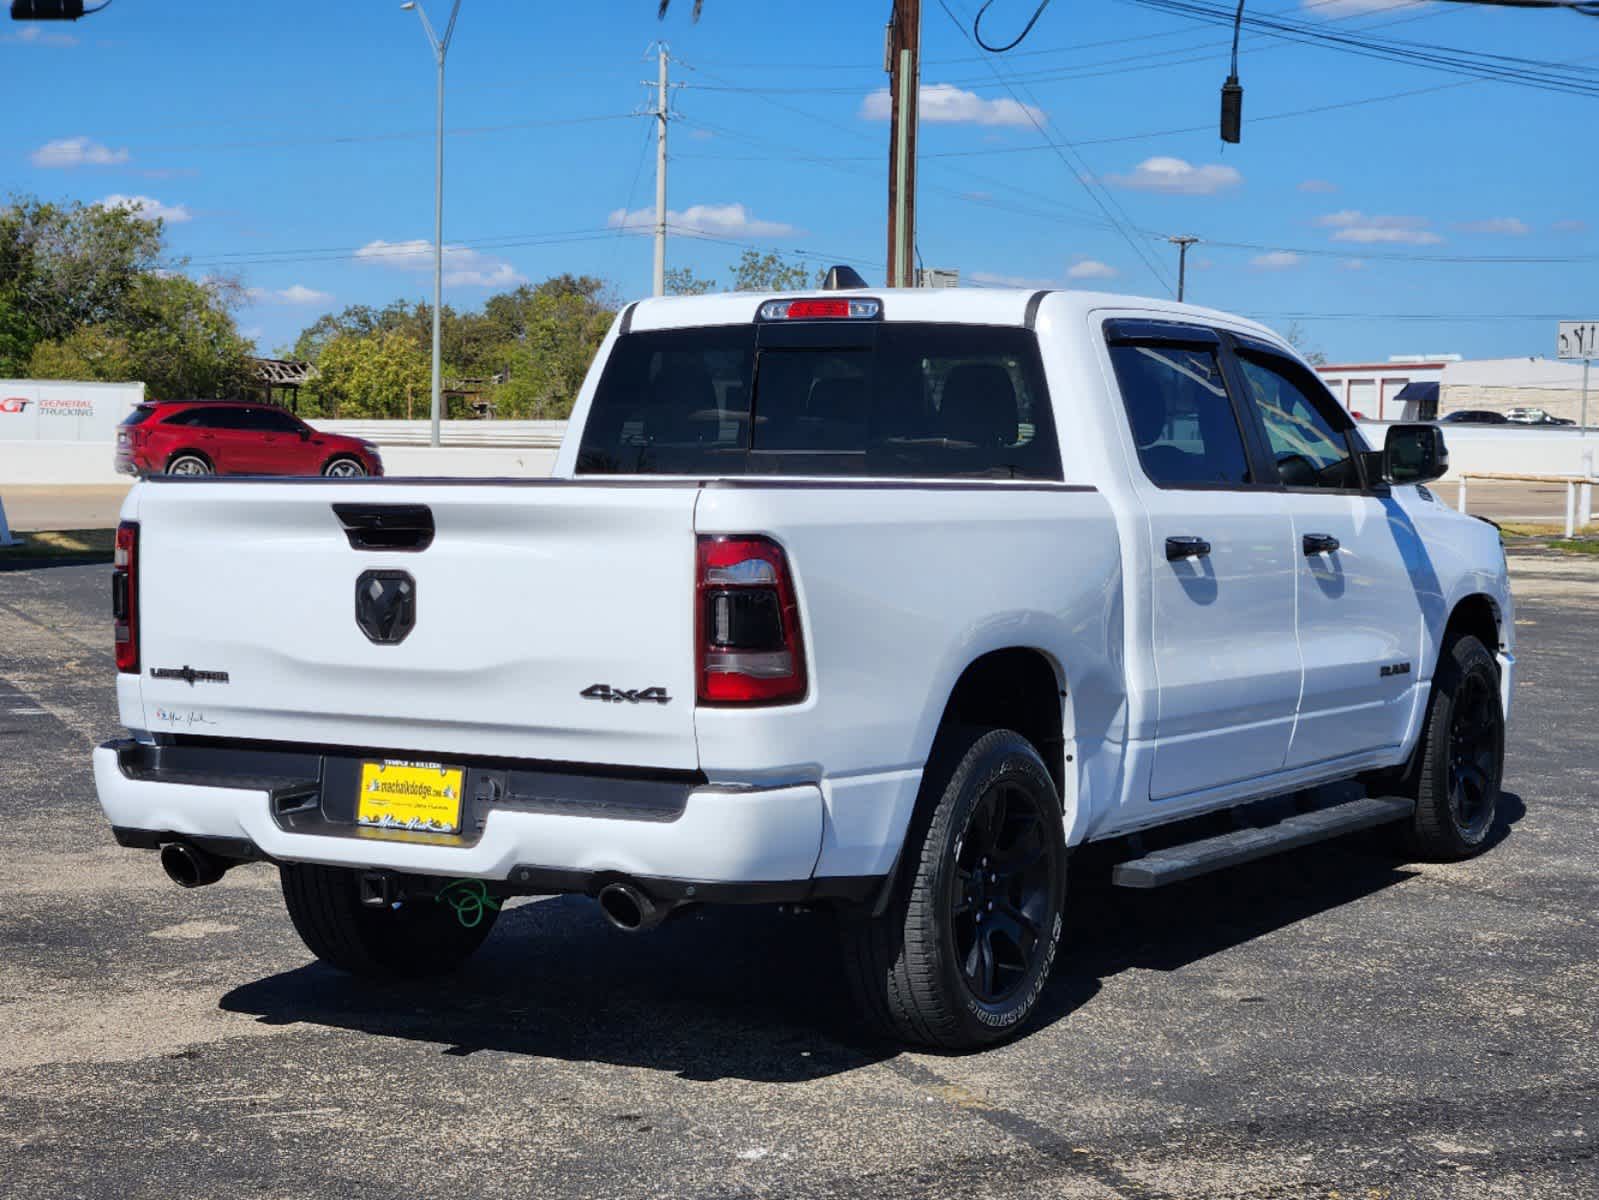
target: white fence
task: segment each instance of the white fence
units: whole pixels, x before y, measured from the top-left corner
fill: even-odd
[[[553,450],[558,448],[566,427],[566,421],[462,420],[441,421],[441,445],[451,447],[483,446],[506,447],[529,447]],[[426,420],[318,420],[310,422],[318,429],[328,433],[364,438],[384,446],[427,446],[430,442],[430,422]]]

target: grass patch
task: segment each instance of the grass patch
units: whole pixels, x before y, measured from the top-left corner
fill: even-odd
[[[0,563],[26,559],[79,558],[110,561],[114,552],[115,529],[100,529],[26,532],[14,534],[25,544],[0,549]]]
[[[1560,538],[1547,543],[1550,548],[1568,553],[1599,556],[1599,538],[1568,539]]]

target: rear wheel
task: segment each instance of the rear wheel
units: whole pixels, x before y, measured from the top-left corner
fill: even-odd
[[[498,911],[484,905],[474,926],[464,926],[452,906],[430,897],[407,898],[387,907],[371,907],[361,904],[358,870],[287,862],[280,867],[283,894],[292,923],[309,950],[325,963],[356,975],[381,978],[426,976],[451,972],[481,946],[493,927]]]
[[[181,452],[170,459],[166,468],[166,474],[181,476],[206,476],[215,473],[212,465],[204,456],[191,452]]]
[[[1015,1033],[1032,1014],[1055,957],[1061,933],[1066,871],[1060,800],[1047,770],[1032,743],[1011,730],[966,731],[941,759],[947,767],[923,786],[938,789],[929,815],[913,825],[904,847],[901,879],[882,917],[851,917],[845,925],[846,953],[852,984],[863,1007],[885,1036],[951,1051],[991,1045]]]
[[[1431,696],[1414,778],[1416,809],[1408,837],[1412,848],[1420,858],[1447,861],[1472,856],[1484,847],[1494,823],[1502,778],[1504,727],[1497,666],[1492,655],[1475,636],[1463,636],[1444,649]]]
[[[356,459],[349,457],[338,457],[326,464],[322,472],[325,477],[336,478],[355,478],[367,476],[367,472],[364,466]]]

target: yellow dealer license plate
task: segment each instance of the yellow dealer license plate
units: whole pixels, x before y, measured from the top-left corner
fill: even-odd
[[[357,811],[357,824],[381,829],[433,833],[459,833],[461,826],[461,799],[465,769],[433,764],[383,761],[362,763]]]

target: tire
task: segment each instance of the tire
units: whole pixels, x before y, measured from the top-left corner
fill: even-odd
[[[325,477],[338,478],[357,478],[364,477],[369,473],[360,461],[352,457],[342,456],[330,460],[324,467],[321,474]]]
[[[1444,648],[1433,687],[1413,774],[1416,811],[1407,832],[1407,847],[1419,860],[1454,861],[1472,856],[1484,848],[1494,824],[1502,777],[1504,725],[1496,660],[1475,636],[1463,636]]]
[[[180,452],[167,461],[165,474],[193,477],[214,475],[213,465],[202,455],[196,452]]]
[[[849,915],[843,928],[847,972],[860,1007],[881,1034],[897,1041],[948,1051],[977,1049],[1013,1036],[1032,1015],[1055,958],[1062,929],[1066,876],[1066,859],[1059,797],[1042,759],[1029,741],[1011,730],[963,731],[950,736],[943,753],[935,752],[923,784],[923,795],[903,848],[899,879],[882,916]]]
[[[430,898],[407,899],[392,908],[372,908],[360,904],[358,870],[286,862],[280,866],[282,888],[290,919],[307,948],[322,962],[352,974],[372,978],[418,977],[452,972],[482,945],[493,927],[498,911],[485,908],[476,926],[463,926],[450,906]]]

